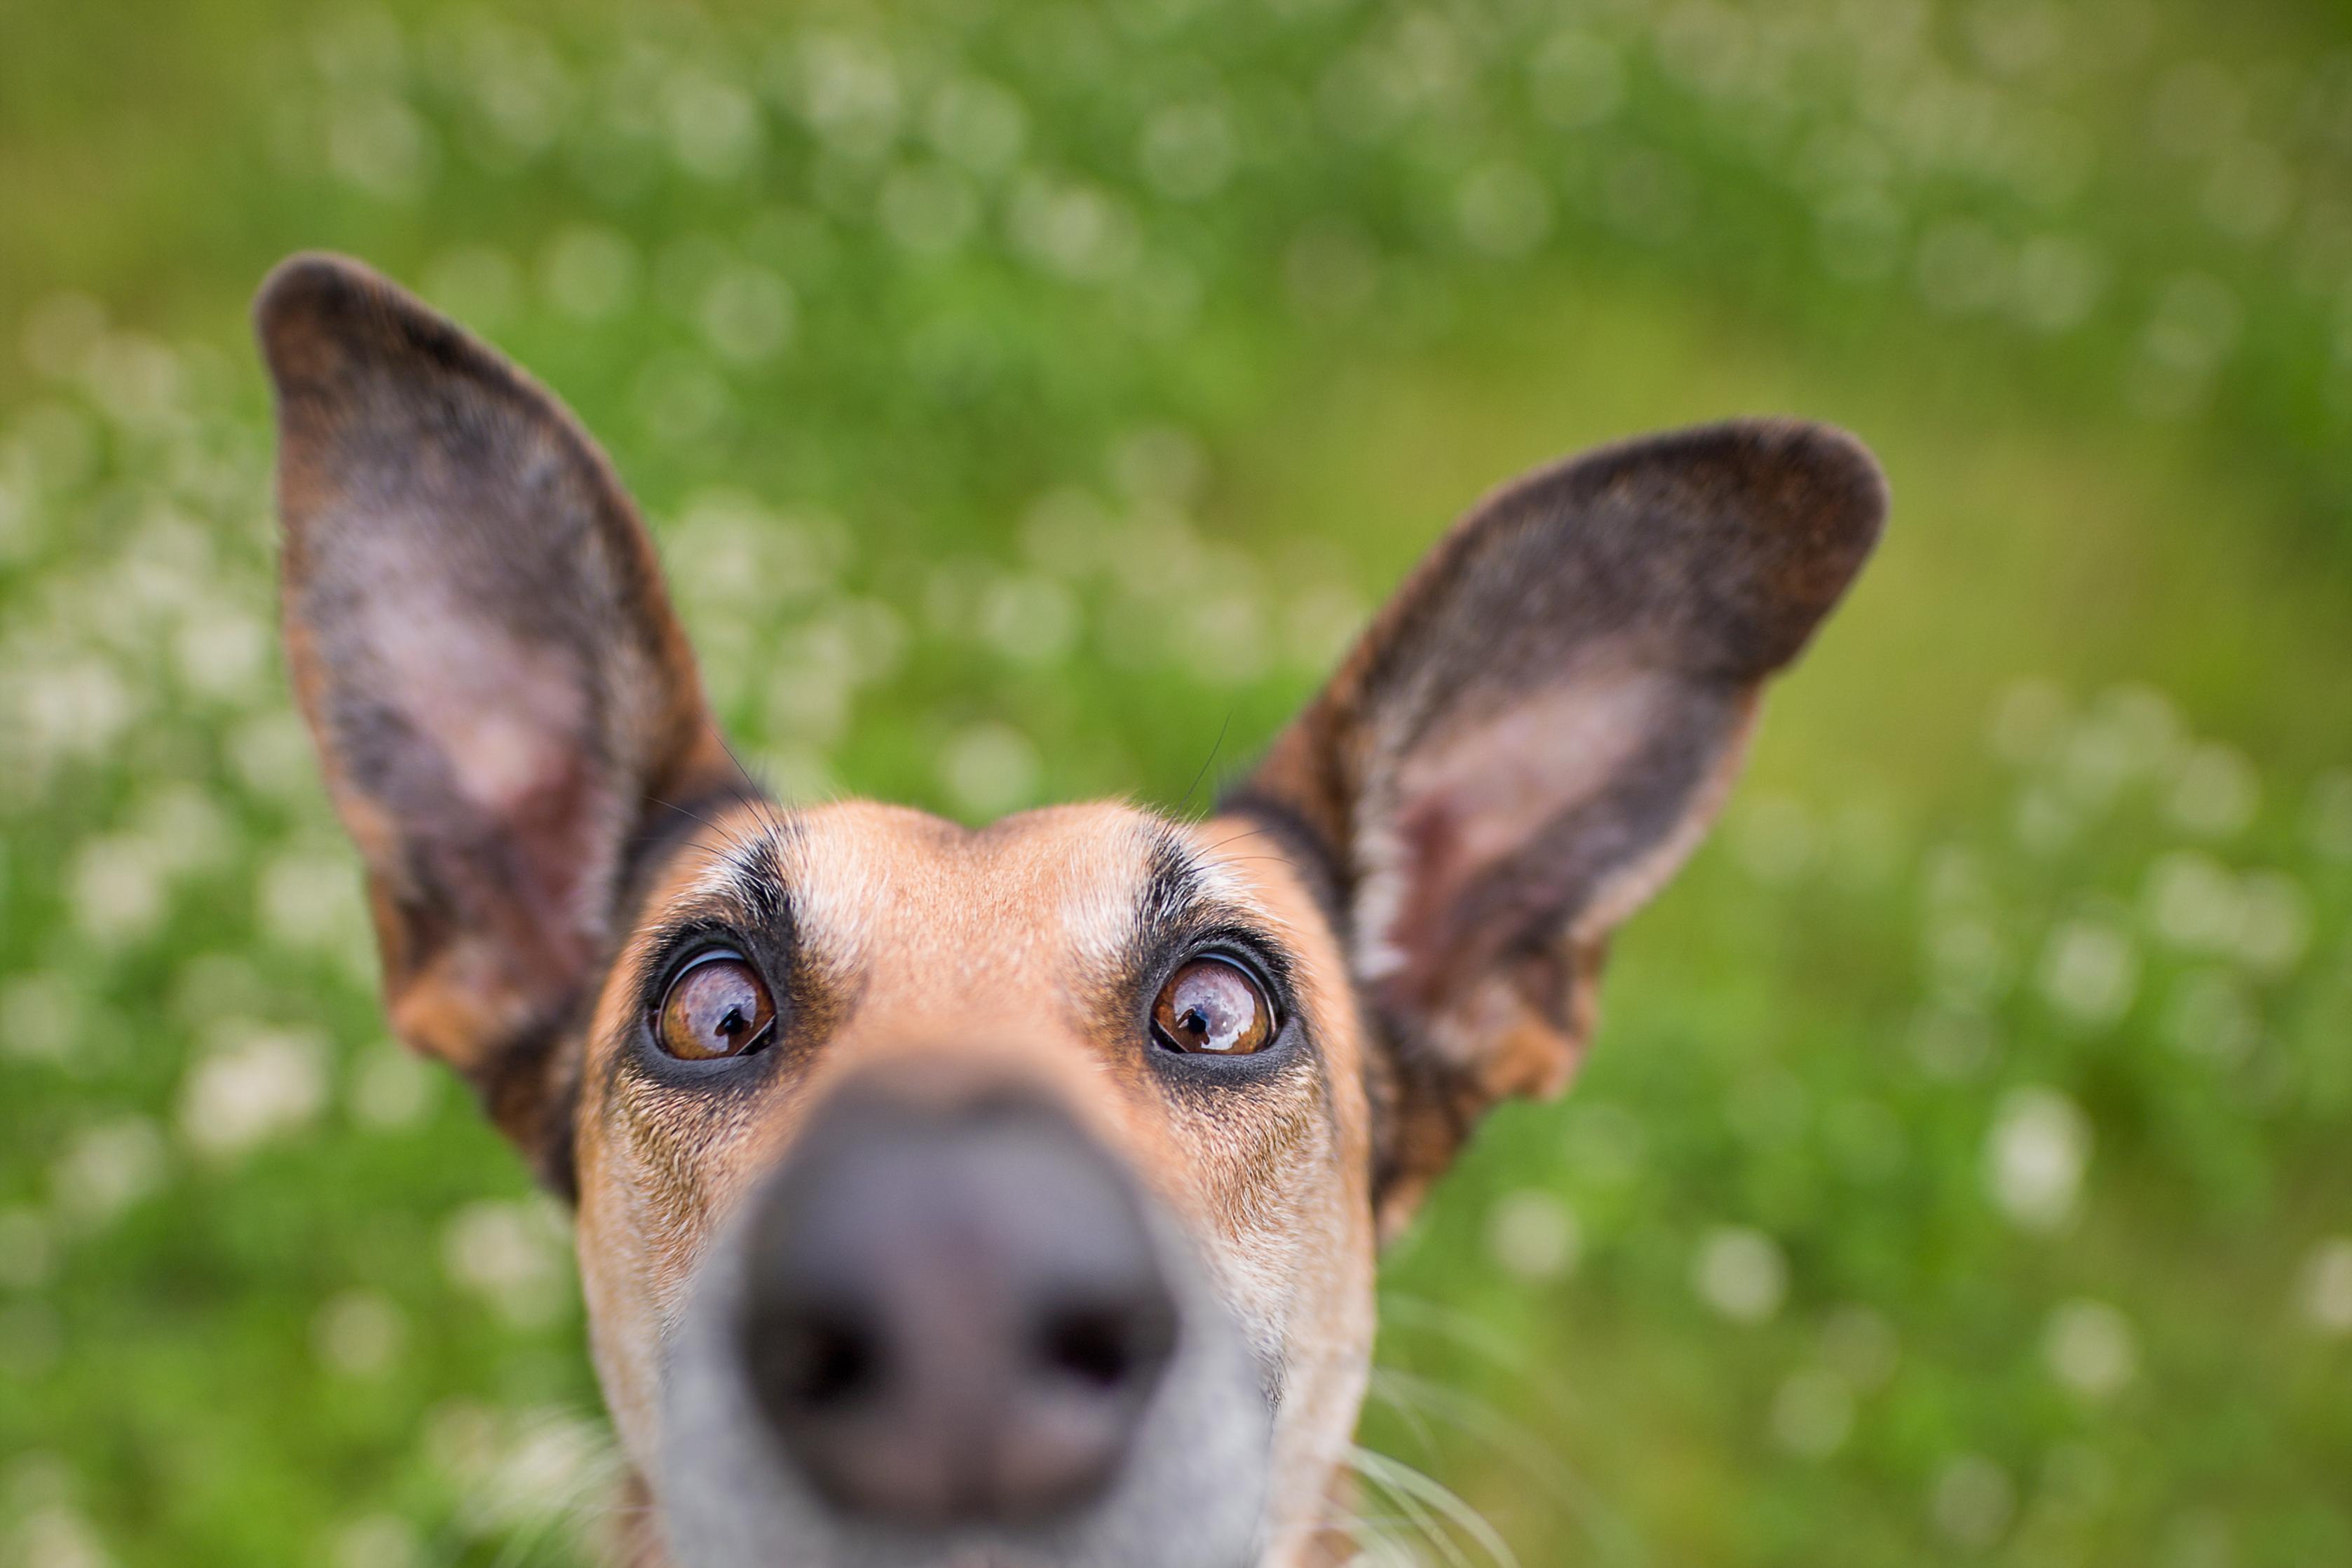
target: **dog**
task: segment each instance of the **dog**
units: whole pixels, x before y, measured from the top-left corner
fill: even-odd
[[[593,1357],[630,1478],[618,1561],[640,1568],[1282,1568],[1346,1561],[1347,1459],[1374,1343],[1374,1261],[1492,1105],[1563,1089],[1587,1045],[1609,936],[1683,862],[1725,800],[1769,678],[1790,664],[1866,561],[1888,505],[1880,468],[1851,435],[1808,423],[1748,420],[1643,439],[1559,462],[1491,493],[1433,546],[1315,697],[1203,821],[1108,802],[1032,810],[976,831],[888,804],[776,802],[737,765],[708,707],[651,541],[604,455],[557,401],[484,344],[356,261],[309,254],[282,263],[257,296],[256,329],[276,390],[284,635],[292,683],[338,812],[363,858],[391,1028],[467,1079],[497,1124],[572,1211]]]

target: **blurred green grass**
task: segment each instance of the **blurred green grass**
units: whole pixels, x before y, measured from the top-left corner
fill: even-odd
[[[1062,795],[1123,792],[1177,806],[1204,761],[1229,773],[1311,687],[1349,626],[1472,496],[1555,452],[1636,430],[1766,409],[1842,421],[1881,452],[1898,497],[1887,549],[1776,706],[1719,838],[1621,944],[1601,1042],[1568,1102],[1504,1113],[1391,1262],[1380,1392],[1367,1420],[1376,1561],[1481,1562],[1501,1540],[1523,1563],[2341,1563],[2352,1551],[2352,20],[2286,3],[1395,5],[1353,0],[766,8],[635,3],[341,9],[216,0],[126,10],[0,2],[0,1563],[514,1563],[576,1561],[606,1459],[560,1227],[455,1090],[384,1044],[352,873],[285,701],[271,640],[266,403],[242,328],[248,290],[279,254],[320,244],[366,255],[507,346],[580,410],[649,509],[733,732],[787,789],[874,792],[971,818]]]

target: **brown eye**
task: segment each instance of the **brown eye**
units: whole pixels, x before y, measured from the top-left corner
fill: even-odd
[[[1181,1052],[1234,1056],[1257,1053],[1269,1043],[1275,1029],[1271,1007],[1259,985],[1236,964],[1214,957],[1201,957],[1185,964],[1166,984],[1153,1006],[1153,1024],[1163,1044]]]
[[[667,1054],[688,1061],[717,1060],[743,1054],[763,1041],[773,1021],[774,1008],[767,987],[746,961],[733,954],[719,954],[696,962],[672,981],[658,1015],[660,1042]]]

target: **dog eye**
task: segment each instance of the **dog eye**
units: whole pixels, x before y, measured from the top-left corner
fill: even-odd
[[[715,953],[695,962],[673,979],[659,1010],[658,1030],[662,1049],[672,1057],[691,1061],[715,1060],[744,1054],[762,1043],[773,1021],[774,1007],[768,988],[746,960],[732,953]]]
[[[1272,1008],[1259,984],[1236,964],[1217,957],[1199,957],[1181,967],[1160,991],[1153,1009],[1153,1024],[1160,1043],[1185,1054],[1250,1055],[1265,1048],[1274,1032]]]

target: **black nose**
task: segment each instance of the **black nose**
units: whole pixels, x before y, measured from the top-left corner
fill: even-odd
[[[932,1527],[1039,1521],[1076,1508],[1108,1489],[1176,1344],[1179,1314],[1138,1199],[1121,1169],[1061,1113],[1023,1099],[937,1110],[865,1096],[822,1112],[818,1126],[761,1198],[751,1219],[744,1347],[751,1386],[768,1420],[816,1490],[845,1513],[898,1524]]]

